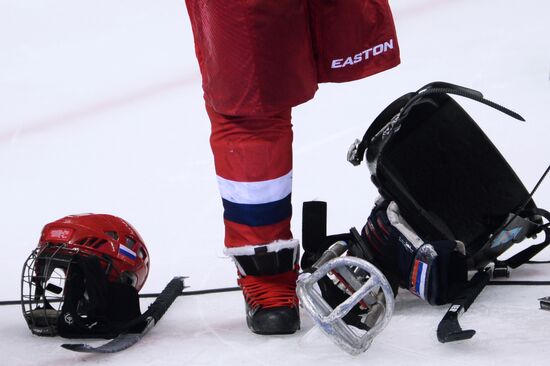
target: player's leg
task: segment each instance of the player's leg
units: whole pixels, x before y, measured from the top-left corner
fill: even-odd
[[[298,304],[295,292],[299,246],[298,241],[293,239],[290,228],[292,175],[292,132],[290,108],[267,116],[246,117],[221,115],[207,105],[207,110],[212,124],[211,145],[214,155],[216,172],[224,208],[225,239],[226,253],[233,258],[238,270],[238,282],[243,291],[247,307],[247,323],[252,331],[262,334],[282,334],[295,332],[299,327]]]
[[[300,327],[295,286],[299,245],[290,232],[292,167],[292,128],[290,120],[291,107],[310,99],[317,89],[317,77],[310,35],[306,0],[251,1],[201,0],[186,0],[192,26],[197,56],[202,75],[204,94],[212,127],[211,143],[224,209],[225,238],[226,252],[235,259],[239,274],[239,282],[247,303],[247,322],[254,332],[265,334],[293,333]]]

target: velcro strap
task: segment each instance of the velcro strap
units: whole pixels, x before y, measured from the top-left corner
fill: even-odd
[[[233,248],[226,248],[224,252],[233,259],[241,275],[245,276],[247,275],[258,276],[273,275],[294,270],[298,262],[299,254],[299,240],[280,240],[266,245],[254,246],[248,246]]]

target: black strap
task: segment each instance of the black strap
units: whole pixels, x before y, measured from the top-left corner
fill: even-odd
[[[484,98],[482,93],[476,90],[449,83],[439,81],[427,84],[414,93],[410,93],[398,99],[385,109],[367,130],[362,139],[358,144],[352,160],[352,165],[358,165],[362,162],[365,152],[374,136],[393,118],[395,118],[395,123],[398,123],[407,116],[412,108],[422,102],[423,98],[430,94],[453,94],[474,100],[491,107],[512,117],[521,121],[526,121],[523,117],[507,108]],[[395,111],[395,106],[403,105],[400,111]]]
[[[474,100],[493,108],[514,118],[521,121],[526,121],[523,117],[517,113],[512,111],[509,109],[484,98],[482,93],[476,90],[457,85],[444,82],[435,82],[428,84],[418,90],[416,95],[412,98],[409,101],[403,108],[401,115],[405,117],[408,113],[421,99],[430,94],[452,94],[457,95]]]

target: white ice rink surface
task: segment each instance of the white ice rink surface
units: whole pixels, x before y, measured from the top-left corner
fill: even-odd
[[[152,269],[143,292],[158,292],[173,275],[188,275],[189,290],[236,286],[233,263],[223,256],[222,206],[217,189],[209,143],[209,122],[205,113],[190,27],[183,0],[146,1],[142,0],[0,0],[0,249],[0,300],[19,299],[21,266],[36,244],[43,224],[69,214],[85,212],[111,213],[129,220],[143,236],[151,253]],[[354,168],[344,160],[352,140],[361,136],[377,114],[396,98],[436,79],[461,84],[482,91],[486,97],[521,113],[528,122],[521,123],[484,106],[461,99],[460,103],[471,113],[530,189],[550,162],[550,78],[550,2],[546,0],[393,0],[393,7],[402,53],[402,65],[380,75],[347,84],[321,85],[315,99],[294,109],[294,236],[301,237],[301,202],[314,199],[329,201],[329,233],[338,233],[363,224],[377,195],[365,166]],[[478,330],[473,340],[450,344],[439,344],[434,332],[447,306],[432,307],[404,292],[398,294],[395,316],[366,353],[352,358],[338,349],[302,313],[302,328],[296,335],[269,337],[254,335],[246,329],[242,296],[239,292],[179,298],[157,327],[135,347],[116,355],[101,356],[76,354],[58,347],[67,340],[31,336],[18,306],[0,306],[0,365],[12,365],[160,365],[547,365],[550,359],[550,312],[540,311],[537,298],[550,295],[550,287],[487,287],[461,322],[463,327]],[[527,265],[513,272],[512,279],[550,280],[550,265]],[[550,209],[550,181],[546,181],[534,198],[540,207]],[[550,259],[550,249],[536,259]],[[151,300],[142,300],[143,310]]]

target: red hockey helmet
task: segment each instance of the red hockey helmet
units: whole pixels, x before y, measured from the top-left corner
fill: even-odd
[[[102,258],[109,281],[113,282],[117,281],[129,284],[135,287],[138,291],[142,288],[149,273],[149,258],[148,251],[140,235],[129,223],[118,217],[105,214],[82,214],[67,216],[48,224],[43,228],[39,243],[39,248],[49,245],[66,245],[66,249],[76,251],[83,255],[94,255]]]

